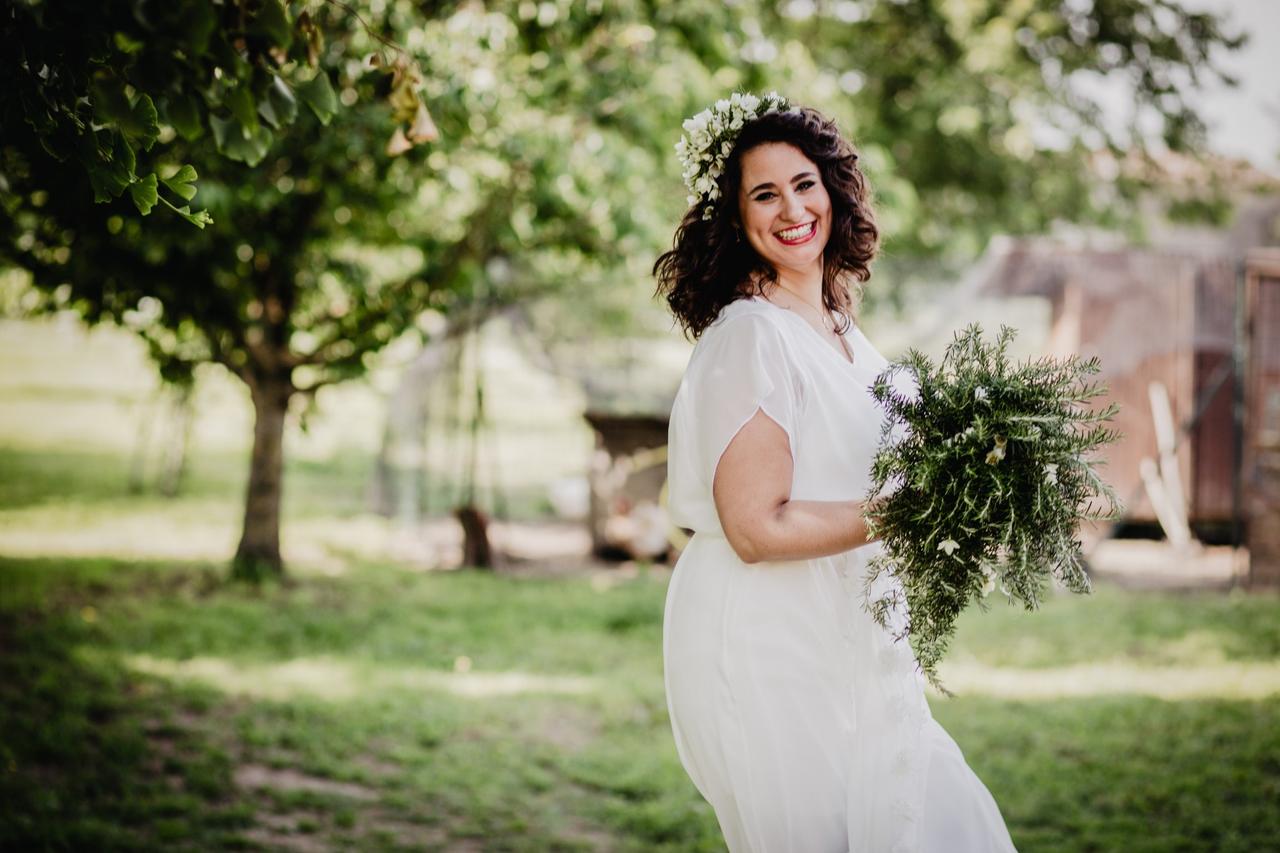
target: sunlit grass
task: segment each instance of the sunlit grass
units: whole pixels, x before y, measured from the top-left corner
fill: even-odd
[[[1028,700],[1047,700],[1100,696],[1148,696],[1167,700],[1208,699],[1259,700],[1280,696],[1280,662],[1223,662],[1199,666],[1148,666],[1131,660],[1122,659],[1067,667],[1035,669],[989,666],[973,663],[947,663],[940,671],[944,686],[961,694]]]
[[[1109,585],[1100,585],[1088,596],[1059,592],[1048,599],[1038,611],[1029,612],[993,593],[987,613],[975,608],[960,618],[956,648],[948,659],[952,665],[973,662],[1012,668],[1058,668],[1120,661],[1143,667],[1214,665],[1221,662],[1280,662],[1280,597],[1275,593],[1215,592],[1134,594]]]
[[[483,672],[470,670],[450,673],[414,667],[357,665],[332,658],[298,658],[272,665],[237,663],[224,658],[202,657],[174,660],[140,654],[123,657],[125,665],[137,672],[207,685],[224,693],[261,699],[284,700],[307,696],[334,701],[346,701],[391,690],[410,690],[427,695],[438,691],[464,697],[484,698],[525,694],[576,695],[600,689],[594,679],[583,677],[544,675],[526,672]]]

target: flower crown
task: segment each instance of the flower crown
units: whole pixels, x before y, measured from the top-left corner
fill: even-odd
[[[718,180],[723,170],[724,163],[733,148],[735,138],[747,122],[773,112],[799,112],[800,107],[792,107],[786,99],[774,90],[761,97],[746,93],[734,92],[729,98],[716,101],[714,105],[682,123],[686,135],[674,146],[683,166],[683,179],[690,192],[687,201],[691,206],[701,199],[712,203],[720,197]],[[702,215],[703,221],[712,218],[715,206],[708,204]]]

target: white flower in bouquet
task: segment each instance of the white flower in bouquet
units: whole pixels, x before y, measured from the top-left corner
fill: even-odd
[[[990,565],[983,563],[982,569],[985,580],[981,591],[984,598],[988,596],[995,588],[998,575]]]

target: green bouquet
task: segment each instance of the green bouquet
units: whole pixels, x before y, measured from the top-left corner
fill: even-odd
[[[879,373],[871,391],[887,412],[874,461],[866,515],[869,534],[883,543],[883,551],[871,559],[865,587],[866,607],[875,620],[898,639],[909,638],[923,674],[940,692],[949,693],[938,681],[936,667],[945,653],[960,612],[973,601],[986,609],[986,597],[998,584],[1005,596],[1035,610],[1051,577],[1075,593],[1091,590],[1076,529],[1079,519],[1118,519],[1122,508],[1111,487],[1097,475],[1090,453],[1121,435],[1105,425],[1119,412],[1115,402],[1095,411],[1086,404],[1107,389],[1086,378],[1100,371],[1098,358],[1041,359],[1012,365],[1005,352],[1016,331],[1003,325],[994,346],[983,342],[981,327],[973,323],[955,335],[938,366],[914,349]],[[916,394],[904,393],[894,376],[904,372],[916,384]],[[886,573],[900,583],[876,584]],[[1106,511],[1094,501],[1105,499]]]

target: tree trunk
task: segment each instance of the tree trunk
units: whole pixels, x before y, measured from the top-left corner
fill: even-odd
[[[488,534],[489,519],[486,514],[472,504],[466,504],[455,509],[454,514],[462,526],[464,535],[462,566],[480,569],[494,569],[493,551]]]
[[[239,580],[258,581],[268,578],[281,578],[284,572],[279,543],[280,515],[283,473],[283,428],[289,401],[294,389],[288,373],[254,377],[249,383],[255,410],[255,429],[242,535],[232,566],[232,578]]]

